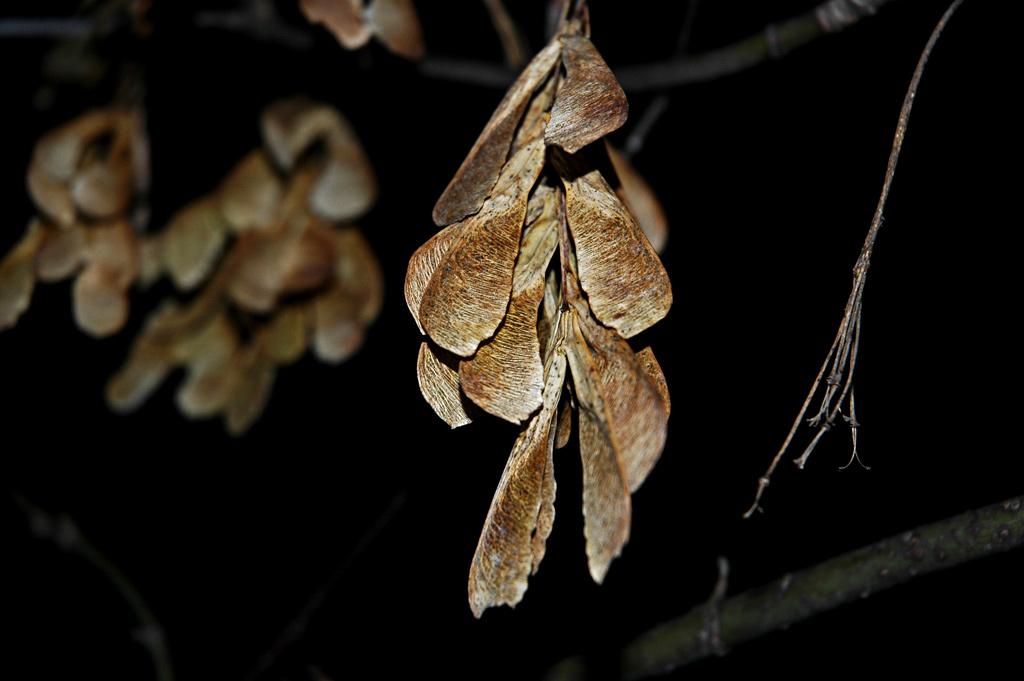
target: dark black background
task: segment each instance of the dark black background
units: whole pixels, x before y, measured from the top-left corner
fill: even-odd
[[[103,342],[86,338],[72,325],[69,284],[41,285],[20,324],[0,335],[4,486],[52,512],[63,512],[136,583],[165,628],[179,678],[241,679],[397,498],[401,507],[353,560],[298,640],[261,679],[303,679],[313,663],[333,677],[401,677],[433,670],[443,677],[533,678],[568,653],[600,654],[708,598],[719,554],[731,559],[731,594],[915,526],[1022,493],[1013,321],[1018,315],[1016,231],[1019,227],[1019,111],[1010,99],[1020,75],[1005,3],[968,0],[940,40],[921,85],[868,282],[856,383],[861,455],[871,470],[850,466],[848,433],[830,433],[803,472],[784,461],[763,501],[765,515],[741,519],[832,341],[850,288],[850,272],[877,202],[897,115],[918,56],[946,3],[903,0],[851,29],[743,74],[673,90],[671,104],[634,162],[663,200],[672,227],[664,262],[673,282],[675,305],[666,319],[633,342],[652,346],[666,374],[674,404],[664,456],[634,500],[632,539],[600,588],[589,580],[583,546],[577,442],[556,453],[557,519],[545,559],[521,604],[473,618],[466,602],[466,573],[487,509],[517,429],[490,417],[451,432],[420,397],[414,370],[419,335],[401,295],[407,258],[434,233],[430,210],[499,100],[502,91],[426,78],[376,45],[346,54],[318,27],[314,50],[299,52],[222,31],[196,29],[183,3],[156,3],[152,38],[114,43],[146,65],[153,166],[153,227],[162,226],[176,207],[208,191],[258,141],[257,114],[265,103],[299,91],[334,103],[353,121],[380,176],[380,200],[360,224],[386,270],[386,305],[360,353],[337,368],[307,358],[280,373],[268,411],[246,437],[231,440],[217,422],[187,423],[172,407],[176,376],[134,416],[113,417],[102,404],[102,383],[121,362],[143,314],[167,289],[134,296],[133,319],[122,333]],[[924,578],[690,667],[686,674],[871,672],[890,662],[923,673],[965,662],[987,671],[1019,655],[1022,559],[1020,551]],[[3,619],[14,628],[3,666],[31,669],[34,677],[150,678],[145,653],[130,637],[132,614],[93,566],[33,537],[10,494],[4,501]],[[107,96],[66,87],[48,112],[33,109],[44,40],[0,40],[2,249],[12,246],[33,211],[22,179],[36,137]],[[593,39],[611,67],[662,60],[672,54],[685,4],[593,1]],[[498,63],[501,53],[481,3],[418,3],[430,53]],[[690,46],[696,53],[724,45],[816,3],[702,2]],[[542,40],[540,3],[508,3],[537,48]],[[627,91],[634,116],[613,139],[620,141],[654,94]],[[284,2],[285,20],[305,26],[291,2]]]

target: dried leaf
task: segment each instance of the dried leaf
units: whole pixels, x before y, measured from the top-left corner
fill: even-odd
[[[274,220],[283,190],[281,181],[274,171],[265,153],[261,150],[254,150],[235,166],[218,188],[219,205],[220,213],[232,231],[238,233],[253,229],[264,229]]]
[[[438,416],[453,428],[469,424],[473,419],[463,401],[460,389],[458,372],[453,366],[458,364],[458,357],[439,348],[433,347],[425,340],[421,345],[417,361],[417,376],[422,395]]]
[[[425,50],[419,19],[411,0],[374,0],[366,10],[364,16],[366,22],[372,29],[375,36],[392,52],[405,58],[415,60],[423,57]]]
[[[607,152],[621,184],[616,190],[617,195],[636,220],[656,252],[662,254],[668,238],[668,227],[666,215],[654,192],[644,178],[639,174],[625,155],[610,144],[606,143]]]
[[[570,34],[561,36],[562,50],[562,61],[566,70],[565,82],[558,90],[551,113],[551,120],[546,132],[547,144],[561,147],[569,153],[573,153],[622,126],[628,116],[628,103],[622,89],[591,41],[582,35]]]
[[[523,422],[541,405],[543,384],[543,369],[537,332],[538,309],[544,294],[544,274],[558,242],[557,194],[553,191],[541,192],[544,209],[534,222],[524,229],[519,254],[514,268],[512,296],[506,316],[493,337],[482,343],[473,357],[460,363],[459,378],[463,391],[479,406],[490,413],[515,423]]]
[[[508,154],[513,135],[533,92],[555,66],[561,51],[561,45],[557,39],[551,42],[533,59],[506,94],[460,167],[433,209],[433,220],[439,226],[448,225],[478,211],[496,184]]]
[[[300,0],[300,9],[310,23],[321,23],[332,33],[345,49],[352,50],[360,48],[368,42],[372,34],[372,30],[363,20],[363,0]]]
[[[505,315],[511,292],[513,270],[526,211],[528,195],[544,163],[544,140],[539,136],[519,150],[503,168],[493,194],[484,204],[479,213],[465,219],[468,225],[462,238],[456,246],[443,255],[425,291],[419,313],[420,322],[432,339],[440,346],[462,356],[472,355],[480,342],[492,335]]]
[[[29,306],[36,279],[34,260],[44,238],[44,227],[38,219],[30,222],[26,234],[0,262],[0,331],[13,326]]]
[[[551,424],[565,378],[566,364],[565,356],[559,353],[554,357],[545,382],[543,407],[523,428],[514,446],[490,507],[470,569],[469,584],[469,602],[475,616],[479,617],[486,608],[506,604],[514,607],[521,599],[526,589],[529,573],[535,572],[544,552],[544,543],[550,531],[553,520],[554,479],[551,461],[554,433]]]
[[[579,158],[553,150],[552,158],[565,186],[568,223],[574,242],[580,280],[594,314],[605,325],[615,328],[624,338],[628,338],[651,326],[665,316],[672,303],[671,284],[662,264],[640,228],[597,170],[589,170]]]
[[[75,224],[65,230],[48,225],[42,227],[44,237],[36,258],[36,269],[40,282],[54,282],[67,278],[76,272],[81,266],[86,256],[86,228],[79,224]]]
[[[225,242],[228,225],[219,209],[217,201],[211,197],[204,197],[187,205],[173,215],[170,222],[160,235],[160,254],[163,266],[178,289],[184,291],[192,290],[208,276],[221,253]]]

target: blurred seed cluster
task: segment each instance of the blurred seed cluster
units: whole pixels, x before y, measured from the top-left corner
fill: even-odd
[[[143,279],[147,282],[166,274],[181,293],[195,293],[186,303],[170,298],[148,317],[123,367],[110,379],[105,393],[110,407],[119,413],[137,409],[175,368],[183,367],[187,376],[175,395],[179,410],[190,419],[222,416],[229,434],[243,434],[259,416],[267,403],[278,367],[295,362],[309,350],[321,361],[339,364],[361,346],[366,327],[379,315],[384,283],[378,261],[357,227],[349,223],[372,207],[378,190],[370,164],[348,122],[331,106],[299,98],[273,103],[261,114],[263,145],[243,158],[213,192],[184,206],[144,249]]]

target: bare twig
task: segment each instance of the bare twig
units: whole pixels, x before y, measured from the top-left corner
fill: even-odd
[[[670,96],[666,90],[658,93],[643,111],[631,128],[621,150],[630,161],[643,147],[647,136],[653,128],[655,124],[668,109],[670,104]],[[699,0],[691,0],[687,5],[687,9],[677,41],[674,54],[678,56],[685,54],[688,48],[689,40],[696,17],[696,11],[699,5]]]
[[[200,28],[210,28],[227,30],[244,34],[256,40],[277,43],[294,50],[300,51],[310,49],[314,41],[310,33],[285,23],[277,11],[272,0],[245,0],[238,9],[230,11],[200,11],[194,17],[195,24]]]
[[[1011,499],[896,535],[800,571],[787,574],[775,582],[723,600],[719,611],[718,632],[723,647],[729,648],[902,583],[923,575],[984,557],[1024,546],[1024,496]],[[707,606],[703,604],[682,617],[660,624],[626,645],[618,656],[620,678],[636,679],[665,673],[716,652],[705,645]],[[578,657],[566,660],[552,668],[547,677],[551,681],[586,678],[586,660]],[[610,678],[615,674],[604,667],[601,672]]]
[[[776,467],[788,448],[822,382],[826,369],[831,361],[832,367],[827,376],[825,393],[817,414],[808,421],[820,429],[803,453],[795,462],[802,468],[820,439],[833,426],[848,393],[851,389],[860,333],[862,296],[873,249],[883,218],[883,214],[918,85],[931,52],[947,22],[963,0],[955,0],[946,11],[934,29],[919,59],[901,109],[880,197],[859,257],[853,269],[854,283],[837,336],[788,434],[765,474],[760,478],[754,502],[743,516],[748,519],[759,507],[760,500]],[[833,400],[841,385],[843,390],[833,405]],[[853,415],[852,392],[851,397],[851,418]]]
[[[50,540],[64,551],[74,553],[85,559],[100,571],[116,589],[135,615],[139,623],[132,637],[149,652],[158,681],[173,681],[174,676],[169,652],[163,628],[133,583],[108,558],[86,539],[72,519],[66,515],[52,516],[20,495],[15,493],[15,500],[26,515],[32,534],[39,538]]]
[[[522,69],[528,62],[531,56],[531,52],[529,44],[503,4],[502,0],[483,0],[501,44],[506,64],[513,69]]]
[[[272,647],[263,654],[246,677],[246,681],[252,681],[269,669],[286,649],[303,635],[312,616],[321,605],[329,592],[374,539],[398,512],[405,501],[405,493],[403,492],[395,496],[388,507],[381,514],[363,536],[334,573],[310,598],[302,609],[287,626]]]
[[[763,62],[779,58],[819,37],[845,30],[864,17],[872,15],[891,0],[827,0],[808,12],[777,24],[772,24],[755,34],[728,46],[701,54],[646,64],[615,67],[613,72],[623,89],[630,92],[657,91],[688,84],[707,81],[740,72]],[[500,65],[439,57],[428,57],[418,63],[419,72],[428,77],[501,89],[509,87],[517,75],[512,69]]]

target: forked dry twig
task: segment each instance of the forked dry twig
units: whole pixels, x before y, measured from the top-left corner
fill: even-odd
[[[884,210],[918,85],[931,52],[947,22],[963,0],[955,0],[946,11],[934,29],[919,59],[901,109],[879,201],[859,257],[853,269],[854,282],[837,335],[788,434],[764,475],[760,477],[754,503],[743,515],[747,519],[760,508],[760,500],[777,465],[788,449],[823,381],[827,384],[822,401],[816,414],[807,420],[818,432],[795,463],[801,468],[805,465],[817,443],[834,425],[848,394],[850,415],[843,418],[853,429],[853,459],[857,458],[856,445],[856,426],[852,389],[855,364],[859,345],[863,291],[876,238],[882,223]]]

